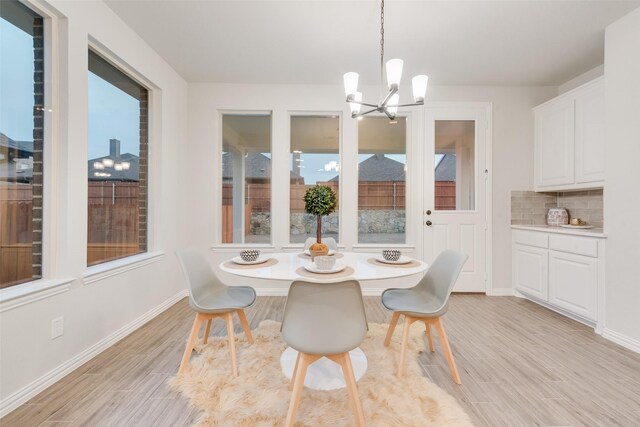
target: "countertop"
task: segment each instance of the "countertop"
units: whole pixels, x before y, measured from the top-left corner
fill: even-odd
[[[552,233],[574,235],[590,237],[603,238],[608,237],[604,233],[602,228],[580,229],[571,229],[562,227],[543,225],[511,225],[511,229],[520,229],[524,230],[545,232]]]

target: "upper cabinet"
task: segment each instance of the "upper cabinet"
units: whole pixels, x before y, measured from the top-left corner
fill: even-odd
[[[535,108],[535,191],[552,191],[597,188],[604,187],[604,148],[605,130],[604,93],[604,78],[601,77],[562,95]]]

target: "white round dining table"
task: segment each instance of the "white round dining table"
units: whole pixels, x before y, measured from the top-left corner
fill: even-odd
[[[304,264],[312,262],[311,258],[301,253],[291,253],[264,253],[263,256],[270,259],[263,264],[251,266],[238,265],[229,260],[222,262],[219,266],[222,271],[238,276],[249,277],[254,279],[288,281],[302,280],[323,283],[332,283],[354,279],[360,281],[391,279],[409,276],[425,272],[428,268],[427,264],[419,260],[412,259],[411,263],[407,265],[397,265],[385,264],[375,260],[381,255],[374,253],[350,252],[339,252],[335,255],[339,261],[348,267],[340,273],[328,274],[315,274],[307,272],[304,268]],[[327,358],[321,358],[309,366],[304,383],[306,387],[319,390],[329,390],[347,387],[339,365]],[[349,352],[356,380],[360,379],[365,374],[367,367],[367,357],[359,347]],[[289,346],[283,353],[280,359],[282,373],[291,380],[298,352]]]

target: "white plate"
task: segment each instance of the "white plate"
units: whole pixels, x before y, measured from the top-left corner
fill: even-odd
[[[564,228],[579,229],[589,229],[595,227],[592,225],[578,225],[564,224],[560,226]]]
[[[407,256],[402,256],[396,261],[394,261],[386,260],[383,256],[379,255],[374,259],[382,263],[389,264],[397,264],[395,265],[403,264],[407,264],[411,262],[412,262],[412,258],[411,258]]]
[[[311,262],[303,264],[303,267],[307,270],[314,273],[325,274],[336,273],[342,271],[346,268],[346,265],[339,261],[337,261],[333,268],[328,270],[324,269],[320,269],[316,266],[315,262]]]
[[[260,255],[255,261],[247,261],[243,260],[240,256],[237,256],[231,259],[231,261],[237,264],[244,265],[250,265],[261,264],[266,262],[271,258],[264,256]]]
[[[331,256],[335,254],[336,252],[335,250],[331,249],[329,249],[327,256]],[[303,253],[306,255],[311,256],[311,254],[309,250],[308,249],[303,251]]]

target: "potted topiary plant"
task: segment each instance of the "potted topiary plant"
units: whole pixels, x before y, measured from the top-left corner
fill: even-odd
[[[311,246],[309,250],[313,257],[328,254],[328,246],[322,243],[322,216],[326,216],[335,211],[337,200],[336,194],[329,186],[317,185],[308,189],[305,193],[304,197],[305,207],[305,211],[310,214],[317,216],[317,226],[316,243]]]

